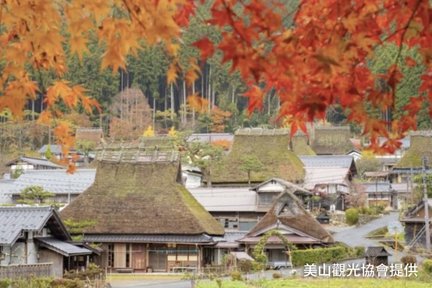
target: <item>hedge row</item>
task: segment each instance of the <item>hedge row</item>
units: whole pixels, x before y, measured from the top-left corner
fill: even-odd
[[[292,262],[294,267],[303,266],[306,264],[316,264],[332,262],[336,262],[342,260],[359,257],[363,257],[364,251],[364,247],[359,247],[351,248],[343,246],[334,246],[336,247],[322,248],[311,249],[301,250],[295,250],[291,252]]]
[[[0,288],[30,288],[28,287],[37,288],[85,288],[84,282],[78,279],[54,279],[46,277],[39,277],[41,278],[33,277],[35,278],[23,279],[0,279]]]

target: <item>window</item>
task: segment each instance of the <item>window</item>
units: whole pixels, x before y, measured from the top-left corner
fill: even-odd
[[[108,267],[115,267],[113,266],[114,264],[114,244],[108,244]]]
[[[131,258],[130,256],[131,252],[130,254],[131,250],[131,244],[126,244],[126,267],[129,268],[132,266],[130,264],[131,260],[130,262]]]

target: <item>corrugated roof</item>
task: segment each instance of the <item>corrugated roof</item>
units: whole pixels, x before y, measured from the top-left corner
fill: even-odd
[[[41,244],[41,246],[43,246],[55,252],[67,257],[71,256],[84,255],[88,255],[93,253],[89,250],[85,248],[78,247],[74,245],[60,240],[52,237],[40,237],[36,238]]]
[[[52,215],[53,211],[52,207],[0,207],[0,245],[12,245],[19,237],[22,231],[40,231]]]
[[[351,155],[319,155],[315,156],[299,156],[300,159],[303,163],[305,167],[339,167],[350,168],[353,163],[354,159]]]
[[[188,189],[191,193],[200,204],[203,205],[206,210],[210,212],[221,211],[241,211],[245,212],[250,211],[256,211],[256,193],[252,191],[247,187],[231,188],[202,188],[194,188]]]
[[[85,234],[83,240],[84,242],[105,243],[144,243],[209,243],[213,242],[213,238],[209,236],[204,234],[196,235],[153,235],[131,234],[109,234],[99,235]]]
[[[67,173],[66,170],[60,169],[53,170],[28,170],[19,177],[12,183],[10,183],[4,189],[4,193],[9,194],[18,194],[26,187],[34,185],[43,187],[45,190],[55,194],[79,194],[88,188],[94,182],[96,171],[95,169],[78,169],[72,174]]]

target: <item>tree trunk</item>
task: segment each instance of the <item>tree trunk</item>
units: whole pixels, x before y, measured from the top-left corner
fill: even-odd
[[[173,84],[171,84],[170,91],[170,96],[171,112],[170,117],[172,121],[174,120],[175,106],[174,99],[174,95]]]
[[[211,108],[212,101],[211,96],[212,95],[211,92],[211,67],[210,65],[209,70],[208,83],[208,109],[210,112]]]

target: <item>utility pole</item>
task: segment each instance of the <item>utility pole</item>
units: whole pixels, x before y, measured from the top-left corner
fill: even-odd
[[[424,215],[425,225],[426,245],[426,248],[427,252],[430,252],[431,245],[430,240],[431,235],[430,232],[430,227],[429,210],[428,199],[426,181],[426,164],[427,160],[425,156],[422,159],[422,177],[423,183],[424,203],[424,207],[425,211]]]

